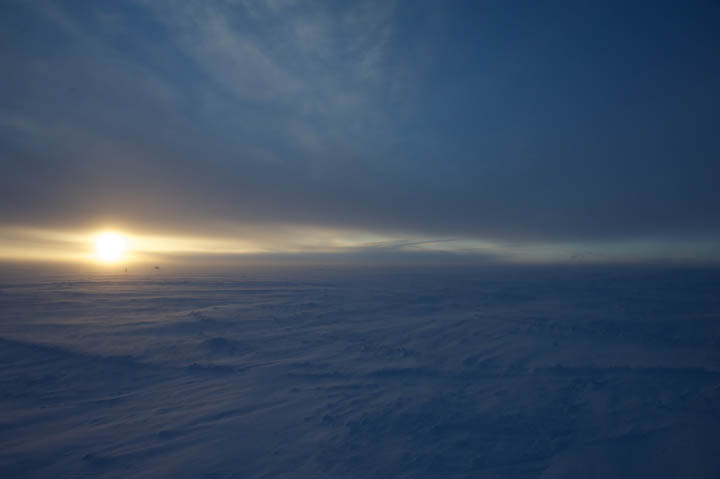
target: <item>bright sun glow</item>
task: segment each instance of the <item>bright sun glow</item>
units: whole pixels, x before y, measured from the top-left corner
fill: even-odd
[[[115,262],[122,258],[126,249],[126,241],[124,237],[115,233],[102,233],[95,239],[96,253],[98,258],[103,261],[108,262]]]

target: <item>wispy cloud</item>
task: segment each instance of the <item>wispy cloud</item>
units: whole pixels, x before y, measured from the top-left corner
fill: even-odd
[[[281,243],[288,250],[312,249],[312,241],[332,246],[332,239],[302,233],[311,230],[341,231],[350,248],[392,252],[446,249],[473,254],[502,244],[503,254],[585,259],[615,256],[611,242],[639,254],[630,244],[652,241],[685,251],[719,236],[720,224],[711,206],[718,202],[715,122],[720,104],[715,46],[720,44],[711,11],[677,5],[675,23],[652,11],[625,11],[627,25],[616,28],[615,6],[588,4],[578,8],[589,23],[582,30],[569,12],[535,7],[378,1],[360,2],[230,1],[45,2],[4,2],[0,19],[0,48],[4,87],[0,94],[1,224],[80,230],[110,220],[127,228],[192,236],[194,231],[213,231],[226,238],[234,229],[293,228],[296,241]],[[632,29],[643,28],[651,42],[639,42]],[[599,45],[596,32],[611,32]],[[711,255],[705,247],[695,247],[699,255]]]

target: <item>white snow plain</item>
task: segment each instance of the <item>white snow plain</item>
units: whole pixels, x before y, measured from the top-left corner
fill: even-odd
[[[267,269],[220,276],[168,274],[66,275],[25,278],[5,277],[0,284],[0,477],[5,478],[231,478],[509,478],[720,477],[720,272],[682,269],[516,268],[478,269]]]

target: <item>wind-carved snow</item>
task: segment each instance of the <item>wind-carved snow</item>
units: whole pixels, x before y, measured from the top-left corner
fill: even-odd
[[[519,270],[511,270],[269,271],[224,277],[140,276],[55,277],[42,281],[5,280],[0,287],[0,467],[1,477],[281,477],[285,478],[456,477],[504,478],[565,477],[720,477],[720,273],[683,271]]]

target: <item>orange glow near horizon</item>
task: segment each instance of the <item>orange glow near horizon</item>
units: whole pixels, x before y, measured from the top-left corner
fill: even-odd
[[[59,230],[24,227],[0,226],[0,261],[56,263],[92,263],[106,267],[155,264],[166,262],[203,261],[213,262],[219,257],[241,259],[306,254],[313,260],[313,254],[342,255],[348,253],[352,255],[364,254],[386,258],[393,254],[406,255],[420,253],[419,260],[428,255],[446,254],[448,258],[482,256],[501,262],[539,264],[623,262],[636,262],[662,260],[689,262],[720,262],[720,254],[716,242],[655,242],[647,240],[588,243],[514,243],[506,244],[476,239],[433,239],[428,237],[349,230],[292,226],[265,226],[236,228],[213,235],[145,231],[141,234],[111,226],[89,230]]]

